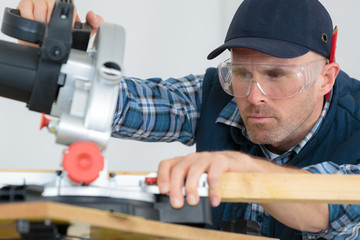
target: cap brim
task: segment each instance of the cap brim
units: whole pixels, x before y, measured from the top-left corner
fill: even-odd
[[[234,48],[246,48],[254,50],[270,55],[274,57],[283,58],[293,58],[301,56],[305,54],[310,51],[309,49],[300,45],[284,41],[272,39],[263,38],[247,37],[241,37],[243,38],[238,38],[230,40],[214,50],[208,55],[207,59],[211,60],[221,54],[224,50]]]

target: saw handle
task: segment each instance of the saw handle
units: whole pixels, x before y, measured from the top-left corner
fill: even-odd
[[[5,34],[16,39],[36,44],[41,46],[43,43],[47,33],[48,24],[43,22],[39,22],[21,17],[21,13],[18,9],[6,8],[4,14],[2,27],[1,31]],[[76,22],[73,27],[72,32],[72,48],[84,51],[88,50],[87,49],[91,31],[90,26],[86,24],[80,22]]]

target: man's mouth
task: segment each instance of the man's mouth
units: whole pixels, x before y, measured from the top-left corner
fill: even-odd
[[[260,124],[263,124],[268,122],[272,120],[274,118],[271,116],[255,115],[249,115],[247,118],[248,122]]]

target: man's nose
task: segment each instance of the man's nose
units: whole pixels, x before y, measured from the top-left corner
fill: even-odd
[[[262,89],[260,84],[257,81],[253,80],[249,83],[250,85],[250,91],[248,97],[248,101],[252,103],[253,104],[257,104],[262,103],[268,100],[268,98],[265,94],[264,90]]]

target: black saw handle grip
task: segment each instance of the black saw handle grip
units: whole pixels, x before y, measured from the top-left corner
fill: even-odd
[[[46,32],[47,24],[42,22],[39,22],[21,17],[20,11],[18,9],[6,8],[4,14],[2,26],[1,31],[5,34],[11,37],[28,42],[36,44],[41,46],[44,40]],[[72,30],[72,48],[84,51],[88,50],[87,49],[91,31],[90,26],[87,24],[76,22]]]
[[[6,8],[4,14],[3,20],[2,27],[1,31],[5,34],[11,37],[28,42],[36,44],[41,45],[44,39],[47,24],[45,23],[39,22],[21,17],[19,9]]]

